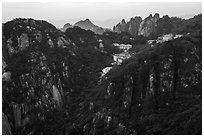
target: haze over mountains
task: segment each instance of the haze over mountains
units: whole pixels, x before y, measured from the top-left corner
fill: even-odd
[[[74,24],[78,21],[88,18],[97,26],[111,28],[124,18],[126,21],[135,16],[140,16],[144,19],[152,13],[153,14],[157,12],[162,16],[168,14],[171,18],[172,16],[183,17],[194,17],[191,15],[196,15],[202,12],[202,4],[198,2],[170,2],[166,3],[161,2],[135,3],[126,2],[125,0],[126,4],[117,2],[113,3],[106,2],[108,3],[101,2],[101,3],[94,2],[92,3],[61,3],[57,2],[49,3],[37,2],[29,3],[23,2],[25,3],[5,3],[7,2],[2,3],[2,14],[3,12],[2,20],[4,23],[17,17],[24,18],[30,18],[37,19],[46,20],[54,25],[58,28],[61,28],[66,23]],[[109,23],[108,24],[109,20],[116,20],[113,22]],[[183,16],[187,14],[189,16]]]
[[[123,19],[121,18],[111,18],[103,20],[93,19],[91,19],[88,17],[84,18],[80,18],[66,19],[66,18],[58,20],[56,19],[48,19],[48,22],[50,22],[56,26],[58,28],[62,28],[65,24],[66,23],[74,24],[75,23],[81,20],[85,20],[87,18],[93,22],[95,24],[101,27],[106,28],[113,29],[113,25],[114,26]],[[195,15],[197,14],[184,14],[182,15],[176,16],[183,19],[187,19],[191,18]],[[129,18],[125,18],[125,20],[129,20]],[[140,16],[139,14],[135,16]],[[143,17],[143,19],[145,18],[147,17]],[[134,17],[133,15],[132,17]]]
[[[96,33],[97,34],[102,34],[106,31],[111,31],[119,33],[126,32],[132,35],[133,36],[137,36],[141,35],[147,37],[154,37],[158,31],[157,29],[163,26],[159,26],[159,23],[162,22],[162,21],[167,23],[168,25],[164,27],[170,27],[171,29],[173,28],[172,23],[176,21],[179,25],[180,24],[186,20],[184,19],[177,17],[170,17],[167,15],[162,16],[164,17],[160,17],[159,13],[155,13],[154,15],[151,14],[147,17],[143,19],[139,16],[136,16],[129,19],[130,20],[126,22],[125,19],[122,19],[122,21],[114,25],[112,29],[103,28],[99,26],[94,24],[90,19],[81,20],[72,25],[70,23],[66,23],[61,30],[65,32],[67,28],[71,28],[72,27],[77,26],[81,28],[86,30],[90,30]],[[189,16],[191,15],[186,15],[186,17]],[[189,19],[185,19],[187,20]]]
[[[112,18],[105,20],[95,20],[88,17],[84,18],[80,18],[66,19],[67,18],[60,20],[52,19],[48,19],[47,21],[52,23],[53,24],[58,28],[62,28],[65,24],[65,23],[69,23],[72,24],[72,25],[81,20],[85,20],[87,18],[92,21],[92,23],[98,26],[105,28],[109,28],[109,29],[113,28],[114,25],[118,23],[121,19],[119,18]]]

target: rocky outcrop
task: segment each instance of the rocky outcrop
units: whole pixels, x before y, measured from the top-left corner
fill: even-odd
[[[105,29],[103,29],[103,28],[96,25],[92,23],[89,19],[84,19],[86,20],[82,20],[74,24],[74,26],[77,26],[81,28],[86,30],[90,30],[96,33],[97,34],[103,34],[104,31],[105,33]]]
[[[133,18],[132,18],[126,23],[124,19],[119,23],[115,26],[113,27],[113,31],[119,33],[123,32],[127,32],[134,36],[140,35],[148,37],[153,34],[156,33],[156,25],[157,25],[156,23],[159,18],[160,18],[158,13],[157,12],[154,16],[150,15],[146,18],[143,21],[142,18],[137,16]]]
[[[115,26],[114,25],[113,31],[118,33],[125,32],[126,32],[128,27],[127,24],[123,18],[122,21]]]
[[[128,31],[131,35],[135,36],[133,35],[137,35],[139,30],[140,24],[142,22],[142,18],[141,17],[137,17],[137,15],[135,18],[131,18],[129,22],[127,23],[128,27]]]
[[[42,88],[45,88],[41,91],[46,91],[46,88],[51,89],[51,85],[49,83],[54,82],[49,79],[60,79],[55,73],[57,64],[56,59],[59,51],[54,50],[57,48],[62,52],[72,56],[75,49],[75,45],[69,38],[65,37],[65,34],[56,29],[57,28],[47,22],[39,20],[27,19],[16,19],[6,23],[5,22],[2,33],[3,37],[2,47],[3,69],[2,80],[4,83],[20,81],[22,83],[22,87],[28,88],[28,92],[32,92],[32,87],[34,89],[35,85],[29,85],[29,79],[38,85],[43,85]],[[37,81],[32,77],[34,74],[37,78],[38,76]],[[4,90],[10,93],[11,91]]]
[[[115,26],[114,25],[113,31],[119,33],[123,32],[127,32],[131,34],[132,35],[137,35],[138,33],[139,27],[142,20],[142,18],[140,17],[134,17],[136,18],[131,18],[129,22],[126,23],[124,19],[119,23]]]
[[[64,81],[68,79],[68,68],[67,59],[68,57],[72,58],[74,57],[73,53],[75,53],[75,45],[64,33],[60,31],[55,27],[51,24],[45,21],[30,19],[15,19],[6,23],[5,22],[2,32],[2,67],[3,71],[2,76],[2,93],[3,99],[2,103],[4,106],[2,112],[7,116],[2,116],[2,126],[3,134],[11,134],[9,122],[6,117],[11,118],[12,122],[12,127],[16,130],[12,130],[12,134],[19,134],[23,132],[25,134],[29,134],[36,131],[32,128],[26,129],[26,131],[21,129],[25,128],[29,125],[33,124],[33,116],[41,115],[43,117],[35,117],[36,120],[43,120],[44,116],[42,115],[41,111],[33,111],[33,109],[41,108],[39,109],[46,108],[44,110],[48,112],[54,109],[61,107],[63,98],[62,89],[62,76]],[[56,94],[52,95],[54,89]]]
[[[157,22],[159,18],[159,14],[155,14],[153,17],[151,14],[141,22],[140,25],[138,33],[138,35],[142,35],[146,37],[150,37],[149,36],[154,34],[155,32],[156,34],[156,24],[157,26],[156,22]]]

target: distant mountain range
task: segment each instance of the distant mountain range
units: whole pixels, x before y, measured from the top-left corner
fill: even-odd
[[[73,25],[72,25],[68,23],[67,23],[63,26],[64,27],[60,29],[63,31],[66,31],[66,29],[71,28],[75,26],[79,27],[86,30],[90,30],[96,33],[97,34],[102,34],[108,29],[105,29],[94,24],[88,19],[84,19],[86,20],[82,20],[77,22]]]
[[[184,19],[177,17],[169,17],[168,15],[164,15],[162,18],[158,13],[155,13],[153,17],[152,14],[151,14],[143,20],[142,19],[142,18],[137,16],[133,18],[132,18],[127,22],[126,23],[124,19],[115,26],[113,27],[113,31],[118,33],[125,32],[129,33],[133,36],[138,36],[140,35],[151,38],[154,38],[160,35],[171,33],[182,33],[187,30],[193,30],[193,28],[202,26],[202,14],[200,14],[188,19]],[[197,22],[198,23],[193,23],[193,22]]]
[[[96,33],[97,34],[103,34],[101,33],[105,32],[105,28],[104,30],[103,28],[96,25],[92,23],[89,19],[84,19],[86,20],[82,20],[74,24],[74,26],[77,26],[81,28],[86,30],[90,30]]]
[[[132,18],[127,22],[124,19],[113,27],[113,30],[101,27],[96,25],[89,20],[90,19],[81,20],[72,25],[70,23],[66,23],[60,30],[64,32],[67,30],[65,29],[71,28],[75,26],[77,26],[81,28],[86,30],[90,30],[97,34],[102,34],[106,31],[112,31],[118,33],[126,32],[132,35],[133,36],[139,36],[139,35],[147,37],[152,38],[161,34],[166,34],[172,32],[174,32],[180,28],[181,28],[191,19],[184,19],[177,17],[170,17],[167,15],[160,17],[159,13],[155,13],[154,15],[150,14],[149,16],[144,19],[143,19],[139,16]]]

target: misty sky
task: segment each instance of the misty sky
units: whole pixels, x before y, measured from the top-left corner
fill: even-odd
[[[88,18],[95,24],[103,27],[107,27],[111,28],[124,18],[127,22],[131,17],[140,16],[143,18],[147,17],[150,14],[159,13],[161,17],[164,15],[184,17],[191,17],[202,12],[202,6],[201,2],[193,3],[188,2],[184,3],[160,3],[156,2],[152,3],[148,2],[149,3],[133,3],[129,2],[125,3],[95,3],[91,2],[87,3],[57,3],[52,2],[48,3],[44,2],[40,3],[41,2],[35,3],[31,2],[27,3],[23,2],[17,3],[13,3],[2,3],[2,20],[4,23],[15,18],[23,17],[23,18],[27,17],[37,19],[41,19],[46,20],[52,23],[57,27],[61,27],[67,22],[72,24],[80,20],[84,20],[84,19]]]

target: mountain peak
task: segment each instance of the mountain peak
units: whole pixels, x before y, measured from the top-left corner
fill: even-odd
[[[94,25],[87,17],[85,20],[77,21],[79,22],[75,23],[75,25],[79,25],[83,24],[90,25]]]
[[[87,18],[83,21],[90,22],[92,22]]]
[[[68,27],[73,26],[69,23],[67,23],[62,27]]]
[[[64,28],[59,29],[64,32],[66,31],[66,29],[74,27],[69,23],[67,23],[62,27]]]
[[[159,13],[155,13],[153,17],[156,18],[158,18],[159,20],[160,16]]]
[[[152,18],[152,14],[149,15],[149,16],[144,19],[146,20],[147,19],[151,19]]]
[[[124,24],[126,24],[125,19],[122,19],[121,23]]]
[[[102,34],[104,31],[104,29],[94,24],[87,18],[84,20],[82,20],[74,24],[74,26],[77,26],[81,28],[86,30],[90,30],[98,34]]]

